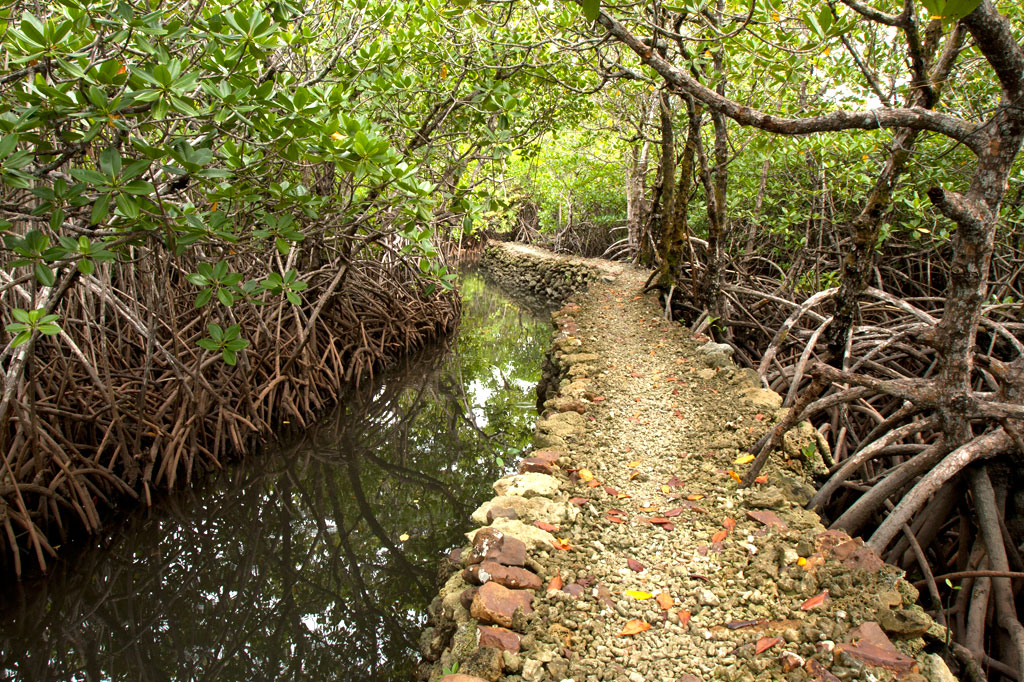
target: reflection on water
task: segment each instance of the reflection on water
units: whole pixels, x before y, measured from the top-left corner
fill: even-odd
[[[473,505],[487,496],[490,483],[502,473],[495,455],[525,447],[533,428],[533,388],[538,379],[548,328],[490,289],[474,274],[463,279],[464,313],[454,349],[434,348],[377,381],[345,396],[339,408],[298,440],[227,469],[202,487],[176,495],[121,525],[57,566],[48,578],[7,586],[0,599],[0,680],[405,680],[416,661],[415,649],[426,607],[435,592],[434,576],[440,553],[461,543]]]

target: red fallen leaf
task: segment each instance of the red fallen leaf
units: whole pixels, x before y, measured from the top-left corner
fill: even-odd
[[[757,642],[755,648],[755,656],[780,643],[781,639],[778,637],[762,637]]]
[[[765,416],[764,414],[759,413],[757,414],[756,414],[754,418],[759,421],[760,421],[764,420]]]
[[[639,378],[643,376],[641,373],[633,372],[631,372],[629,376],[636,378]]]
[[[626,523],[626,520],[622,518],[608,514],[605,517],[608,521],[621,524]]]
[[[823,604],[829,595],[828,588],[821,593],[805,601],[800,608],[804,611],[809,611]]]
[[[613,514],[623,516],[621,515],[626,515],[624,511],[616,508],[612,508],[607,511],[608,514]]]
[[[674,606],[674,600],[671,596],[667,591],[663,591],[657,595],[656,599],[661,609],[667,611]]]
[[[663,512],[663,516],[669,518],[679,516],[684,510],[681,506],[673,509]]]
[[[723,522],[723,525],[728,532],[734,529],[736,525],[736,520],[731,517],[726,517]]]
[[[587,482],[587,486],[593,488],[593,487],[597,487],[601,485],[597,480],[593,479],[591,479],[591,480]]]
[[[658,516],[656,517],[652,517],[647,520],[651,523],[657,525],[668,523],[670,523],[669,519],[662,516]]]
[[[769,481],[768,480],[767,476],[761,476],[755,477],[755,483],[760,484],[762,485],[767,483]]]
[[[589,501],[588,498],[578,497],[572,497],[568,502],[577,506],[583,506]]]
[[[616,489],[608,486],[607,485],[604,489],[607,494],[611,496],[616,496],[620,493]]]
[[[559,576],[555,576],[549,583],[547,589],[549,591],[558,591],[562,589],[563,585],[563,579]]]
[[[659,526],[665,531],[670,531],[674,530],[674,524],[670,522],[666,523],[663,523]]]
[[[618,636],[629,636],[638,634],[651,628],[650,624],[644,621],[638,619],[634,619],[627,622],[623,629]]]
[[[677,612],[680,621],[680,625],[685,628],[689,623],[691,619],[691,614],[689,610],[682,609]]]
[[[591,402],[600,402],[606,400],[606,397],[602,396],[597,396],[593,398],[592,397]]]
[[[665,482],[669,487],[678,488],[683,488],[683,483],[678,477],[674,476]]]
[[[641,572],[645,570],[645,567],[640,562],[636,560],[631,558],[627,558],[627,564],[629,568],[635,572]]]
[[[553,533],[558,531],[557,527],[549,523],[541,521],[536,521],[532,524],[536,527],[542,530]]]
[[[719,543],[723,541],[728,536],[728,531],[723,529],[715,533],[712,537],[712,543]]]
[[[557,549],[565,551],[570,549],[570,546],[566,539],[559,539],[551,542],[551,544]]]

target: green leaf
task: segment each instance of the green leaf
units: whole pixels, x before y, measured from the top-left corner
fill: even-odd
[[[95,269],[95,265],[91,259],[80,259],[77,263],[77,268],[81,274],[86,275],[91,275]]]
[[[60,333],[61,329],[58,325],[51,323],[46,323],[48,324],[43,324],[38,327],[39,332],[45,335],[56,335]]]
[[[48,287],[53,286],[55,281],[55,277],[53,271],[44,263],[36,262],[33,267],[33,273],[37,281],[41,284]]]
[[[598,18],[600,11],[600,0],[581,0],[581,4],[584,16],[589,21],[594,21]]]
[[[204,306],[211,300],[213,293],[213,288],[207,288],[202,291],[198,294],[194,303],[194,308],[200,308]]]
[[[101,194],[94,203],[90,218],[90,224],[97,225],[101,223],[106,217],[109,210],[110,198],[110,194]]]
[[[217,297],[220,303],[225,306],[229,307],[233,305],[234,301],[234,296],[227,289],[221,288],[217,288]]]
[[[222,352],[222,358],[227,365],[231,366],[235,366],[237,362],[237,357],[235,352],[229,349],[225,348]]]

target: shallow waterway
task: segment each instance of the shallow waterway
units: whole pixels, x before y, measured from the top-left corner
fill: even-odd
[[[463,543],[474,504],[488,497],[490,483],[502,475],[505,460],[529,442],[535,418],[535,387],[550,334],[548,325],[509,300],[474,273],[462,278],[464,310],[457,338],[450,344],[430,348],[345,395],[337,409],[312,427],[263,453],[236,463],[195,488],[170,496],[72,552],[44,578],[7,583],[0,594],[0,679],[39,682],[55,680],[164,682],[190,680],[406,680],[417,660],[417,641],[430,599],[436,594],[435,575],[442,553]]]

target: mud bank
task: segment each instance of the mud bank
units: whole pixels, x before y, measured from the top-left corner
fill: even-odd
[[[741,489],[737,482],[747,466],[744,449],[784,416],[779,395],[762,389],[755,373],[734,366],[727,348],[707,343],[662,320],[655,300],[640,294],[647,273],[620,264],[576,260],[574,266],[591,267],[590,288],[551,316],[556,327],[533,450],[518,465],[519,473],[494,482],[495,495],[471,515],[479,528],[467,535],[469,545],[446,560],[444,585],[431,607],[431,625],[423,632],[420,678],[448,682],[540,682],[544,680],[658,682],[709,680],[897,680],[938,682],[955,679],[937,654],[945,633],[916,605],[917,593],[897,568],[885,564],[859,540],[824,528],[815,514],[803,508],[813,493],[806,476],[822,467],[823,444],[809,424],[794,430],[753,488]],[[528,271],[544,253],[532,248],[516,266],[522,246],[491,245],[488,258],[510,273]]]

